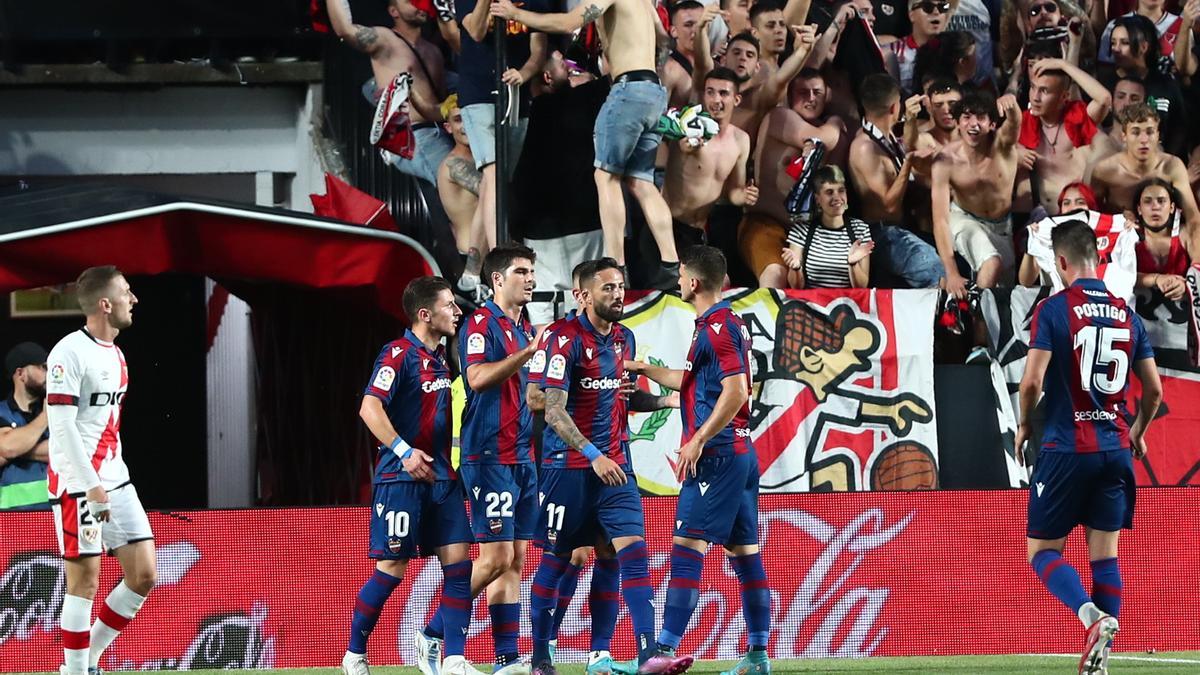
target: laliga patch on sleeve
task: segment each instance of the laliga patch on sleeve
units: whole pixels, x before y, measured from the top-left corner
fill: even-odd
[[[534,355],[530,361],[529,368],[530,372],[535,373],[541,373],[544,371],[546,364],[546,354],[545,350],[538,350]]]
[[[383,366],[377,373],[372,385],[375,388],[384,391],[390,391],[392,385],[395,379],[395,370],[389,366]]]
[[[63,365],[59,363],[55,363],[50,368],[49,376],[52,384],[62,385],[65,381],[65,369]]]
[[[565,376],[566,363],[564,355],[559,354],[550,358],[546,376],[551,379],[561,379]]]
[[[485,351],[485,339],[483,334],[479,333],[474,333],[469,336],[467,342],[467,354],[483,354]]]

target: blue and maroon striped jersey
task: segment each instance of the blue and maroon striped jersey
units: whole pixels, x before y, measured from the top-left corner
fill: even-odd
[[[525,397],[528,369],[526,364],[504,382],[490,389],[478,392],[466,385],[466,402],[461,431],[461,462],[469,464],[497,464],[502,465],[533,464],[534,456],[532,441],[532,415],[526,404]],[[515,325],[493,301],[488,301],[468,317],[460,332],[459,352],[464,376],[471,365],[498,362],[526,347],[533,338],[531,325],[524,313]]]
[[[749,389],[751,385],[749,333],[744,323],[733,311],[729,303],[722,300],[696,319],[694,334],[683,373],[680,406],[683,424],[682,443],[687,443],[711,415],[722,390],[722,380],[732,376],[745,377]],[[703,456],[727,456],[752,452],[749,423],[749,405],[747,401],[737,412],[731,422],[705,445]]]
[[[529,362],[529,371],[527,382],[541,388],[544,374],[549,343],[552,335],[559,331],[568,323],[574,321],[577,315],[576,310],[572,309],[562,318],[556,320],[550,324],[542,334],[541,341],[537,350]]]
[[[443,346],[431,353],[410,329],[402,338],[385,345],[375,363],[370,380],[364,394],[381,400],[394,429],[407,444],[432,456],[435,480],[453,480],[456,475],[451,463],[452,427],[451,380]],[[400,457],[388,447],[382,445],[378,447],[374,484],[415,480],[402,469]]]
[[[567,411],[583,435],[599,450],[627,470],[631,470],[625,450],[628,424],[626,402],[619,392],[625,373],[623,362],[637,353],[633,333],[616,322],[608,335],[599,334],[584,312],[566,324],[551,337],[548,344],[546,365],[542,386],[567,391]],[[551,468],[589,469],[592,465],[581,452],[570,447],[548,424],[543,435],[543,466]]]
[[[1044,380],[1044,397],[1046,408],[1046,424],[1041,447],[1046,452],[1085,453],[1129,448],[1129,426],[1125,403],[1131,367],[1135,361],[1154,358],[1153,351],[1141,320],[1125,301],[1110,294],[1103,282],[1097,279],[1079,279],[1068,288],[1044,300],[1036,309],[1033,320],[1030,348],[1051,352],[1051,357]]]

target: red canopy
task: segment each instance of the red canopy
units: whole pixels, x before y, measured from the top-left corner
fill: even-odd
[[[249,281],[273,281],[323,289],[372,287],[380,308],[403,319],[401,296],[407,282],[419,276],[439,273],[436,264],[424,248],[405,235],[350,225],[297,212],[178,198],[107,187],[102,199],[79,203],[80,187],[21,192],[0,199],[0,212],[6,216],[0,224],[0,292],[70,282],[89,265],[114,264],[130,275],[175,272]],[[64,189],[72,192],[65,202],[54,197]]]

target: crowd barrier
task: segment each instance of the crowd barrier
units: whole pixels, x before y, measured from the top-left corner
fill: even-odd
[[[1074,652],[1080,647],[1083,632],[1078,620],[1041,586],[1025,559],[1024,524],[1026,493],[1020,490],[989,491],[879,492],[763,495],[760,512],[763,553],[773,595],[770,653],[776,658]],[[134,622],[105,655],[102,666],[109,669],[169,669],[333,666],[344,652],[353,598],[373,565],[366,559],[368,507],[260,510],[220,510],[151,514],[159,554],[159,584]],[[1117,650],[1200,650],[1200,626],[1194,615],[1200,596],[1200,527],[1195,488],[1149,488],[1139,492],[1135,529],[1121,537],[1124,598]],[[0,521],[0,671],[55,670],[62,659],[58,620],[65,585],[49,513],[2,513]],[[705,659],[736,657],[745,640],[737,582],[718,551],[706,560],[698,611],[681,649]],[[372,664],[411,663],[411,633],[431,615],[441,574],[438,565],[416,560],[384,609],[369,646]],[[660,623],[669,573],[669,552],[675,497],[645,498],[647,536]],[[588,647],[587,568],[562,626],[558,650],[562,661],[582,661]],[[469,631],[468,658],[489,663],[492,649],[486,609],[478,602]],[[630,621],[623,609],[613,651],[624,659],[633,655]],[[1081,535],[1068,543],[1067,558],[1089,579]],[[119,580],[115,560],[105,559],[101,596]],[[521,597],[526,600],[539,551],[530,548]],[[521,650],[530,650],[528,614],[522,613]]]

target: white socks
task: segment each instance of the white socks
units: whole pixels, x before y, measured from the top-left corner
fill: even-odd
[[[67,594],[64,597],[60,622],[62,637],[65,670],[68,675],[86,675],[88,666],[90,635],[89,630],[93,600]]]
[[[1107,615],[1092,602],[1088,602],[1081,606],[1078,612],[1078,617],[1081,621],[1086,629],[1090,628],[1097,621]]]
[[[96,667],[104,650],[109,646],[132,619],[145,601],[145,597],[133,592],[123,580],[108,595],[91,630],[90,638],[91,646],[88,666]]]

